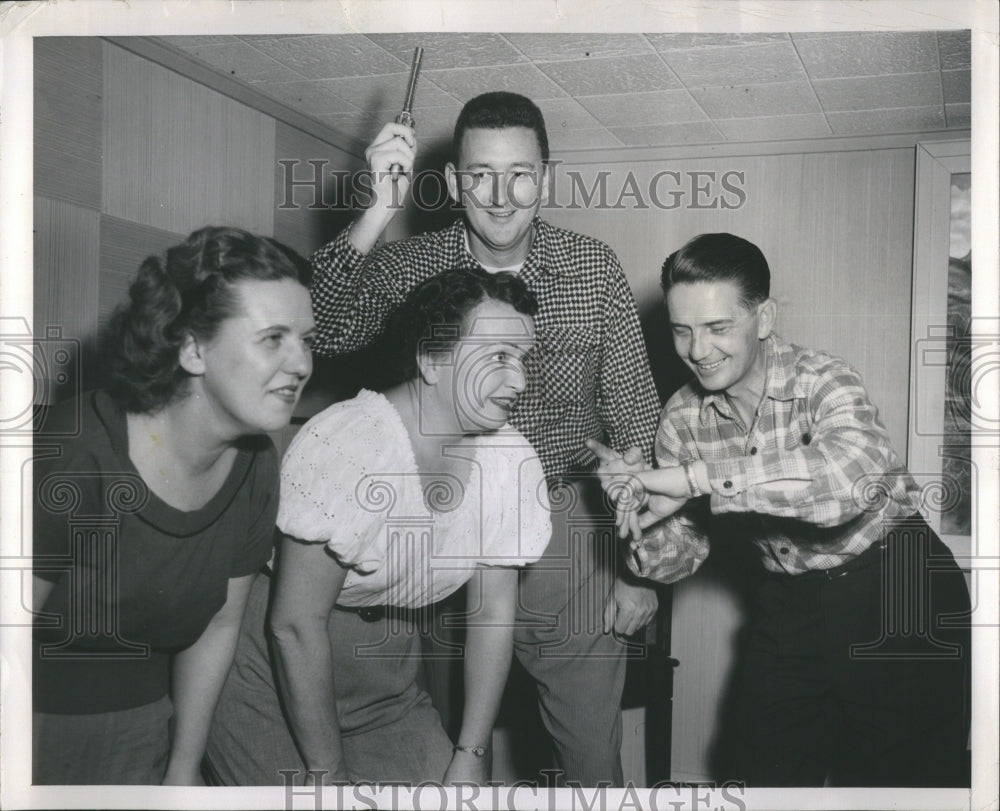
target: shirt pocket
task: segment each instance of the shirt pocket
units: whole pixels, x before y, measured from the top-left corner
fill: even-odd
[[[564,327],[547,329],[537,342],[537,366],[539,377],[539,389],[544,399],[550,403],[579,408],[594,402],[597,382],[599,359],[599,347],[593,335],[589,330],[579,327]]]
[[[783,446],[786,451],[794,451],[810,446],[815,440],[809,412],[805,407],[805,402],[798,400],[791,401],[790,408],[784,421],[783,432]],[[781,419],[780,414],[776,414],[776,419]]]

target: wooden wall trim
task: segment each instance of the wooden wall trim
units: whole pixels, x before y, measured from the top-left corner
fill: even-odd
[[[303,132],[361,159],[367,146],[342,134],[254,89],[215,70],[191,57],[182,51],[149,37],[103,37],[104,40],[168,69]]]
[[[914,148],[918,142],[970,138],[970,130],[952,130],[944,132],[897,134],[880,136],[850,136],[797,140],[741,143],[679,145],[668,147],[620,147],[590,150],[565,150],[553,153],[553,158],[567,164],[609,164],[683,159],[741,157],[863,151],[868,152],[885,149]]]

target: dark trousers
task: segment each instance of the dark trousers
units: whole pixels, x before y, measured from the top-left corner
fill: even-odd
[[[855,560],[828,572],[767,576],[755,600],[740,688],[738,778],[757,786],[945,786],[970,785],[966,755],[970,715],[970,599],[965,579],[949,550],[919,517],[897,523],[884,539]]]

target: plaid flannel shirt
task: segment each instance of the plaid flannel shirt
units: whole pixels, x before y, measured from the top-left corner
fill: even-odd
[[[519,274],[537,298],[536,344],[528,360],[527,385],[509,419],[535,447],[550,482],[564,474],[593,467],[595,459],[583,442],[588,438],[598,438],[620,451],[636,445],[650,458],[660,404],[652,379],[633,297],[615,253],[603,242],[548,224],[536,216],[532,246]],[[348,229],[313,256],[313,307],[318,328],[314,351],[326,356],[361,349],[375,340],[408,291],[428,277],[451,267],[480,267],[467,248],[465,221],[459,220],[449,228],[386,244],[362,255],[347,240]]]
[[[887,433],[858,373],[842,360],[828,354],[791,345],[772,335],[765,344],[766,380],[763,398],[753,425],[747,429],[723,393],[704,393],[691,381],[671,398],[662,413],[654,449],[659,466],[664,467],[701,459],[706,462],[712,491],[708,499],[696,499],[648,532],[643,541],[648,558],[645,576],[674,581],[696,569],[708,552],[708,537],[719,531],[752,540],[761,549],[767,570],[793,574],[836,567],[865,550],[884,535],[889,521],[917,513],[920,503],[920,490],[891,447]]]

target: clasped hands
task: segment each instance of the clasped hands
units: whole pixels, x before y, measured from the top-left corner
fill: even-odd
[[[587,439],[587,447],[600,459],[596,472],[602,487],[615,504],[617,528],[622,539],[631,538],[632,551],[642,560],[645,554],[641,543],[643,530],[676,512],[689,500],[691,492],[683,467],[677,466],[654,469],[643,461],[642,454],[638,448],[632,448],[621,454],[592,439]]]

